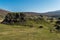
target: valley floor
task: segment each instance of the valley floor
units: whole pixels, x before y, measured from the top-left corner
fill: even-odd
[[[60,40],[60,33],[54,33],[56,32],[52,33],[50,32],[48,28],[40,28],[42,29],[34,27],[32,28],[25,26],[14,25],[10,25],[0,24],[0,40]]]

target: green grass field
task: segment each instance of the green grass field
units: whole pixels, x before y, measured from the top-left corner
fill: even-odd
[[[0,24],[0,40],[60,40],[60,33],[53,32],[52,34],[49,30],[49,27],[40,28],[36,27],[33,27],[31,28],[27,26],[14,25],[10,25]]]

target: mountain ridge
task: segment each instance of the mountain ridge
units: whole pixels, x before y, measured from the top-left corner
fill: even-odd
[[[46,16],[50,16],[50,17],[60,17],[60,10],[56,10],[56,11],[45,12],[45,13],[37,13],[37,12],[22,12],[23,13],[27,14],[27,15],[46,15]],[[11,11],[0,9],[0,16],[4,16]],[[21,13],[21,12],[20,12]]]

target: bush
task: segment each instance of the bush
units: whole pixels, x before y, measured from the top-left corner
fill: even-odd
[[[55,23],[60,25],[60,21],[58,21]]]
[[[39,28],[43,28],[43,26],[39,26]]]
[[[55,29],[59,31],[60,30],[60,26],[58,24],[57,26],[56,24]]]
[[[20,22],[18,23],[22,22],[25,22],[26,18],[25,20],[25,14],[21,13],[8,13],[5,17],[5,18],[2,23],[11,23],[9,24]]]

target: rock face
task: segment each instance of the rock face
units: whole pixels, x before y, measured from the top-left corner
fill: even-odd
[[[12,24],[22,22],[26,21],[25,20],[25,14],[21,13],[8,13],[5,17],[5,19],[0,23],[8,24]]]

